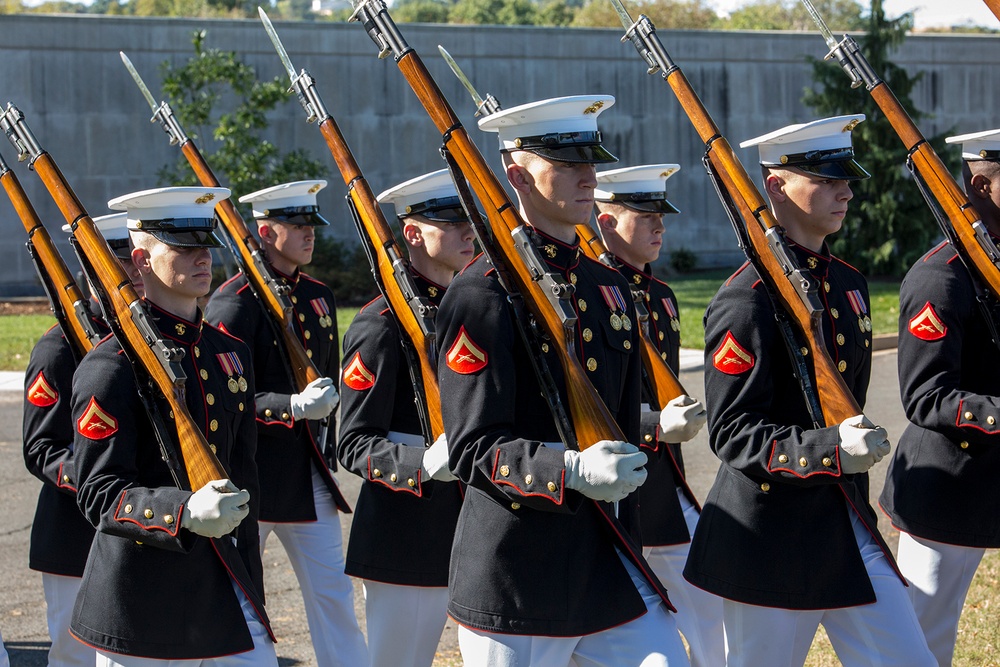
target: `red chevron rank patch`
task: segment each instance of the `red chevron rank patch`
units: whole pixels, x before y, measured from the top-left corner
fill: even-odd
[[[713,356],[714,366],[721,372],[732,375],[739,375],[752,369],[755,364],[755,357],[739,344],[729,330],[723,342]]]
[[[78,432],[85,437],[94,440],[106,439],[118,431],[118,424],[116,419],[96,402],[96,398],[92,397],[84,413],[77,422]]]
[[[455,341],[447,353],[446,359],[448,367],[455,372],[461,374],[472,374],[488,366],[488,354],[476,345],[471,339],[462,325]]]
[[[364,364],[359,351],[354,356],[351,361],[343,370],[343,383],[348,387],[354,390],[359,391],[367,390],[373,386],[375,382],[375,377]]]
[[[910,320],[908,327],[910,332],[917,338],[927,341],[936,341],[946,336],[947,328],[935,312],[931,303],[927,302],[925,306],[920,313]]]
[[[52,387],[44,376],[43,371],[39,371],[37,377],[29,387],[26,393],[26,399],[32,404],[38,407],[48,407],[55,404],[58,400],[58,392]]]

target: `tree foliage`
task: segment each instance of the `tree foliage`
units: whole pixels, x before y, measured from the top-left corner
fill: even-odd
[[[806,91],[803,101],[821,116],[863,112],[868,120],[853,130],[853,144],[859,160],[873,177],[854,184],[854,197],[843,229],[833,241],[832,251],[870,275],[900,276],[927,250],[939,234],[932,214],[917,191],[917,185],[906,169],[907,152],[887,119],[873,99],[864,89],[851,90],[849,78],[837,64],[810,57],[817,88]],[[927,118],[927,114],[915,108],[910,95],[923,74],[911,75],[891,61],[891,56],[903,42],[914,17],[909,12],[891,20],[885,16],[882,0],[873,0],[870,12],[865,18],[866,34],[858,38],[861,49],[875,72],[881,76],[914,122]],[[953,173],[958,169],[958,159],[954,152],[944,150],[944,132],[928,139]]]
[[[627,8],[633,17],[643,14],[647,15],[658,29],[709,29],[721,26],[721,21],[706,0],[639,0],[627,3]],[[576,15],[571,25],[579,27],[608,27],[621,28],[622,24],[611,3],[606,0],[588,0]]]
[[[221,180],[238,196],[281,182],[318,177],[324,170],[322,163],[311,159],[305,151],[297,149],[283,153],[262,135],[268,126],[267,113],[290,99],[286,83],[276,77],[269,81],[259,81],[254,68],[242,62],[234,53],[205,47],[206,31],[198,31],[193,34],[194,55],[178,68],[165,61],[161,67],[163,78],[162,90],[182,125]],[[161,168],[158,174],[163,185],[197,184],[197,180],[186,160],[181,155],[175,163]]]
[[[730,13],[729,19],[725,23],[726,29],[741,30],[814,30],[814,24],[803,4],[797,0],[754,0]],[[813,4],[834,31],[852,31],[864,29],[863,8],[856,0],[814,0]]]

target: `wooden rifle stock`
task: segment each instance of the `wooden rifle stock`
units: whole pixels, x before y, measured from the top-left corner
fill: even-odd
[[[262,250],[240,214],[230,199],[225,199],[216,205],[215,210],[235,245],[241,269],[281,336],[297,390],[301,391],[311,382],[322,376],[307,354],[297,335],[292,303],[274,288],[278,280],[266,270]],[[201,184],[207,187],[221,187],[218,180],[192,140],[188,138],[180,144],[182,152]]]
[[[350,197],[370,243],[375,251],[380,287],[399,325],[416,350],[419,361],[419,370],[426,406],[431,438],[435,439],[444,433],[439,384],[437,380],[435,362],[437,355],[434,335],[427,335],[407,301],[397,281],[392,258],[402,258],[402,254],[375,196],[360,169],[335,120],[328,114],[319,124],[320,130],[348,188]]]
[[[791,281],[792,277],[805,282],[805,275],[792,273],[798,267],[782,266],[772,247],[772,241],[780,242],[781,230],[755,185],[679,67],[672,62],[648,17],[641,16],[637,22],[631,23],[626,34],[653,72],[659,69],[677,98],[706,148],[706,157],[713,173],[717,176],[741,218],[750,247],[743,248],[762,279],[767,283],[802,340],[812,361],[816,392],[824,421],[827,426],[838,424],[845,419],[863,412],[828,354],[821,325],[822,307],[808,303],[808,290],[804,284],[800,290]]]
[[[78,360],[90,351],[99,339],[100,335],[90,319],[91,315],[88,301],[60,255],[47,231],[43,226],[17,178],[0,157],[0,180],[28,234],[29,244],[43,281],[46,285],[52,311]]]
[[[69,225],[110,310],[108,322],[130,360],[139,364],[152,383],[162,392],[172,412],[184,467],[191,490],[198,490],[211,481],[229,477],[189,413],[185,398],[185,378],[176,357],[164,346],[131,282],[105,240],[51,157],[39,147],[23,122],[21,113],[10,105],[3,116],[4,128],[19,151],[31,157],[30,167],[35,170]],[[175,372],[167,371],[171,365],[176,365]]]
[[[987,6],[996,17],[1000,20],[1000,1],[996,0],[983,0]]]
[[[674,372],[660,355],[656,346],[649,336],[648,321],[641,321],[639,328],[641,343],[640,349],[643,368],[660,410],[671,400],[687,393]],[[580,246],[586,255],[616,269],[611,255],[596,232],[588,224],[577,225],[577,234],[581,241]],[[635,291],[637,308],[641,307],[646,314],[639,319],[648,318],[648,312],[640,301],[645,294],[640,291]]]
[[[498,254],[506,260],[515,288],[543,334],[547,335],[564,372],[564,382],[568,397],[568,408],[577,442],[573,443],[582,450],[602,440],[626,441],[625,436],[591,383],[576,354],[572,336],[573,327],[566,327],[519,253],[511,232],[525,226],[512,202],[415,51],[405,44],[382,3],[375,3],[374,10],[365,22],[366,29],[378,45],[392,50],[399,68],[442,137],[445,148],[449,151],[485,210]],[[355,11],[355,15],[370,8],[363,1]]]

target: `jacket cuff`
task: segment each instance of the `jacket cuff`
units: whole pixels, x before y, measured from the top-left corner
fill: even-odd
[[[185,503],[192,493],[178,490],[174,493],[155,493],[149,488],[126,489],[121,495],[114,514],[114,520],[120,523],[132,523],[147,531],[161,531],[176,537],[181,523],[180,518]]]
[[[563,450],[541,446],[530,457],[521,449],[509,451],[500,448],[497,452],[491,474],[491,481],[503,489],[507,496],[536,497],[545,499],[557,505],[562,505],[565,498],[565,467]]]

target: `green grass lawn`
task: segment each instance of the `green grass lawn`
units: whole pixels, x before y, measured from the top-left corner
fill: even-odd
[[[680,311],[682,345],[689,348],[702,349],[704,345],[703,315],[706,307],[719,288],[731,274],[732,270],[719,270],[688,274],[671,278],[668,282],[676,294]],[[0,315],[0,370],[24,370],[33,344],[55,321],[51,315]],[[870,285],[874,334],[896,332],[899,306],[898,295],[899,283],[895,281],[873,281]],[[343,335],[360,308],[356,307],[342,307],[337,309],[337,320],[342,346]]]
[[[706,307],[719,288],[732,274],[733,270],[719,270],[688,274],[671,278],[667,280],[677,297],[681,321],[681,343],[685,348],[704,349],[704,335],[703,318]],[[899,298],[899,281],[879,281],[869,283],[871,300],[873,330],[874,334],[896,333],[898,324]]]

